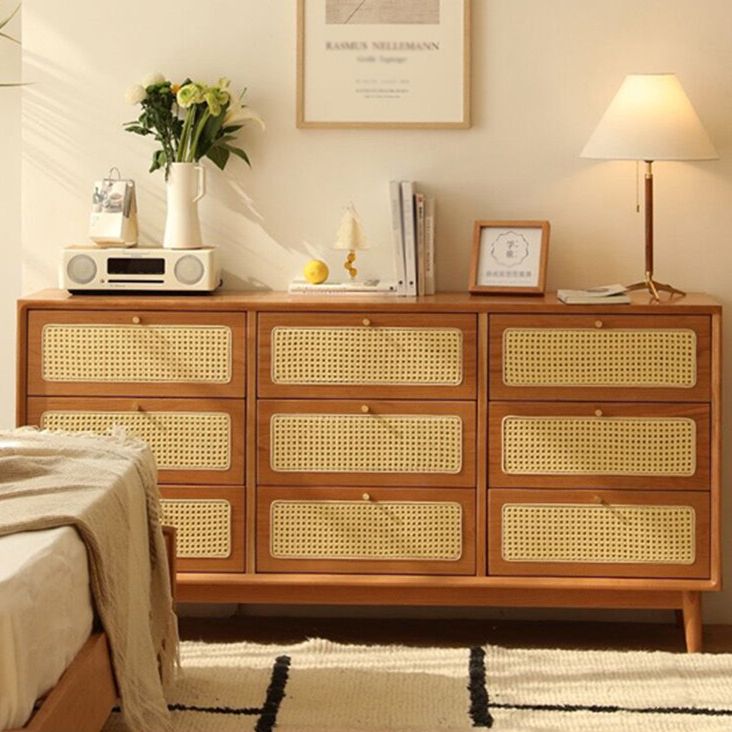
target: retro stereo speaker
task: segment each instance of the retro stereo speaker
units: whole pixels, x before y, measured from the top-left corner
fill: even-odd
[[[216,248],[207,248],[180,250],[156,248],[121,248],[71,247],[64,250],[61,271],[61,286],[72,293],[109,293],[113,291],[136,292],[208,292],[215,290],[221,283],[221,272]]]

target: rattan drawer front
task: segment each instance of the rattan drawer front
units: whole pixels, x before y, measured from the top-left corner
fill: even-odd
[[[710,484],[709,469],[709,441],[710,413],[708,404],[629,404],[625,403],[559,404],[502,402],[490,404],[490,432],[497,437],[490,456],[490,485],[497,487],[560,487],[593,485],[598,487],[684,489],[708,489]]]
[[[29,356],[29,392],[35,394],[91,394],[203,396],[243,396],[244,315],[187,313],[183,315],[143,311],[141,312],[31,313],[30,332],[32,344]]]
[[[176,544],[177,566],[180,571],[243,571],[243,533],[244,535],[242,489],[224,488],[208,489],[178,486],[161,489],[161,523],[176,527]]]
[[[368,484],[375,480],[388,485],[474,485],[474,407],[468,402],[433,402],[423,403],[368,400],[364,402],[324,400],[314,401],[279,401],[261,400],[259,406],[259,483],[281,485],[308,484],[330,485]]]
[[[432,398],[469,398],[475,393],[476,316],[451,315],[335,314],[316,314],[260,315],[260,341],[259,390],[261,396],[300,396],[304,395],[343,396],[352,394],[355,387],[361,393],[372,396],[391,396],[395,390],[405,395]]]
[[[491,391],[493,398],[526,398],[527,389],[532,391],[532,398],[552,398],[551,394],[565,394],[574,398],[603,393],[603,398],[622,398],[623,391],[638,395],[644,391],[653,394],[653,400],[707,400],[709,395],[709,318],[697,316],[660,316],[653,318],[641,316],[559,316],[528,317],[522,316],[491,316]]]
[[[542,574],[599,576],[706,577],[709,571],[708,524],[708,495],[701,493],[627,492],[621,493],[576,491],[572,493],[495,490],[490,495],[489,560],[490,572],[497,574]]]
[[[161,483],[240,484],[244,482],[244,400],[100,399],[84,399],[62,397],[58,398],[29,398],[28,422],[47,429],[71,432],[91,432],[106,434],[118,428],[146,441],[154,454]]]
[[[447,492],[428,489],[419,490],[339,489],[311,491],[260,488],[258,496],[258,542],[257,567],[259,571],[294,571],[400,573],[430,574],[434,573],[465,574],[474,570],[473,548],[468,544],[467,533],[474,520],[473,491],[458,490]]]

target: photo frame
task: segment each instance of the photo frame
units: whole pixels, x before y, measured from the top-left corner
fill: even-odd
[[[466,128],[470,126],[470,26],[471,0],[297,0],[297,83],[296,122],[298,128]]]
[[[479,221],[474,222],[469,288],[471,294],[544,294],[550,230],[549,221]]]

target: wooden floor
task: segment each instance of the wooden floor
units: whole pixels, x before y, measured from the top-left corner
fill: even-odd
[[[262,643],[292,643],[315,637],[324,638],[343,643],[388,644],[449,647],[488,644],[510,647],[548,647],[574,649],[641,650],[684,651],[683,631],[673,623],[636,623],[468,620],[328,618],[260,617],[236,616],[232,618],[180,618],[181,639],[220,642],[248,641]],[[732,625],[710,625],[704,627],[704,651],[711,653],[732,652]]]

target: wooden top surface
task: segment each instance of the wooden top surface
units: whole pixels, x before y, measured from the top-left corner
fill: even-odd
[[[649,313],[649,309],[665,314],[680,314],[701,311],[720,312],[720,303],[705,294],[693,293],[671,299],[664,296],[660,302],[653,302],[647,293],[631,292],[632,304],[566,305],[557,300],[555,293],[536,296],[490,295],[471,295],[465,292],[444,292],[431,296],[411,297],[329,294],[292,295],[285,292],[259,291],[222,291],[209,294],[176,295],[155,293],[138,295],[121,294],[87,295],[73,295],[62,289],[47,289],[22,297],[19,301],[19,308],[104,310],[109,309],[206,310],[233,311],[247,309],[269,311],[311,310],[334,311],[364,311],[383,312],[392,310],[422,312],[434,311],[480,313],[523,313],[537,310],[568,314],[611,312],[619,314]]]

